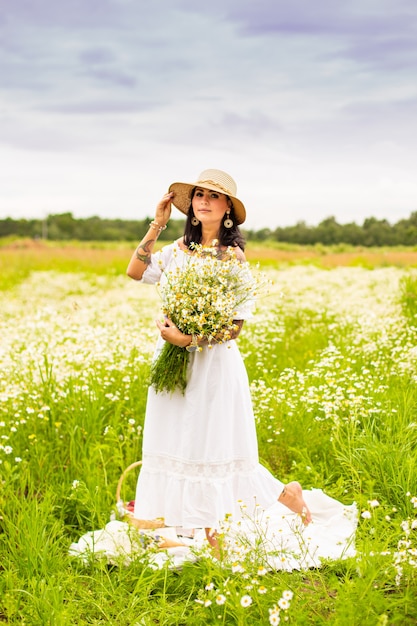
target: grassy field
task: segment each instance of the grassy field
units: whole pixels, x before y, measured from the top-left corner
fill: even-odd
[[[128,242],[50,242],[42,240],[18,239],[3,238],[0,242],[0,290],[23,279],[33,271],[49,270],[55,267],[61,272],[83,272],[110,275],[125,274],[126,262],[134,246]],[[249,261],[258,263],[263,267],[289,266],[294,264],[311,265],[326,269],[344,266],[372,269],[378,267],[399,267],[408,268],[417,267],[417,249],[406,247],[388,248],[359,248],[346,245],[328,246],[301,246],[268,242],[262,245],[249,242],[246,251],[246,255]]]
[[[147,568],[145,556],[126,566],[111,566],[100,560],[84,564],[68,555],[69,545],[87,531],[105,526],[114,508],[116,484],[124,468],[139,458],[149,366],[156,335],[154,321],[160,305],[155,288],[137,284],[124,277],[132,246],[62,244],[22,241],[0,246],[0,478],[0,622],[33,625],[113,624],[123,626],[230,624],[358,625],[411,625],[417,623],[417,341],[417,252],[410,250],[370,250],[248,246],[248,258],[258,262],[274,283],[270,294],[259,301],[255,320],[246,324],[238,341],[250,376],[262,462],[283,480],[299,479],[305,487],[317,487],[348,504],[355,501],[360,511],[356,558],[324,563],[322,569],[299,572],[266,572],[253,554],[243,558],[237,571],[204,557],[177,570]],[[126,478],[125,491],[133,497],[136,475]]]

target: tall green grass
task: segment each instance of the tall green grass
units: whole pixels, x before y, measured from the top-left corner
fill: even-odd
[[[401,287],[400,300],[403,312],[409,321],[417,323],[417,274],[408,274],[401,280]]]
[[[114,509],[116,484],[124,468],[140,457],[147,386],[158,300],[147,288],[109,275],[98,281],[102,264],[89,263],[87,254],[79,274],[63,275],[71,262],[28,269],[29,274],[23,275],[19,257],[8,258],[7,294],[1,308],[2,351],[0,357],[0,621],[12,624],[49,625],[98,624],[132,625],[273,624],[273,610],[285,591],[294,593],[287,610],[280,610],[281,623],[315,625],[412,625],[417,621],[417,557],[408,551],[417,549],[416,530],[406,531],[416,518],[417,474],[417,371],[415,355],[414,280],[407,270],[383,270],[376,276],[364,269],[323,271],[296,267],[272,273],[278,289],[261,303],[255,322],[246,324],[239,340],[251,383],[262,462],[284,480],[298,479],[307,487],[318,487],[348,504],[356,500],[360,513],[356,558],[324,564],[321,569],[298,572],[264,572],[253,554],[242,560],[239,573],[205,556],[179,570],[153,570],[140,558],[128,565],[111,565],[99,559],[83,563],[67,554],[69,545],[84,533],[104,526]],[[123,485],[126,498],[134,497],[136,475],[132,472]],[[285,297],[277,295],[286,280]],[[249,595],[252,601],[247,607],[242,599]]]

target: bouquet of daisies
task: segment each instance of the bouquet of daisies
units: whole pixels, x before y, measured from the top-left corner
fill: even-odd
[[[220,253],[214,242],[212,248],[204,248],[198,244],[193,245],[193,254],[186,257],[184,265],[165,272],[165,280],[160,286],[162,302],[162,311],[183,333],[191,335],[211,348],[213,343],[228,341],[235,327],[234,320],[238,307],[254,298],[256,294],[257,282],[250,271],[248,263],[239,261],[232,247]],[[187,369],[191,353],[186,349],[166,342],[151,369],[151,384],[157,392],[164,391],[172,392],[178,388],[184,393],[187,383]],[[197,352],[203,349],[200,345]]]

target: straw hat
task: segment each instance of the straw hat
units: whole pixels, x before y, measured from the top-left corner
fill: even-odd
[[[191,203],[191,191],[196,187],[218,192],[229,196],[233,203],[234,211],[237,223],[241,224],[245,221],[246,215],[246,211],[242,202],[236,197],[237,189],[236,183],[231,176],[221,170],[213,169],[209,169],[202,172],[195,183],[188,183],[176,182],[170,185],[169,192],[174,192],[174,197],[171,203],[183,213],[187,214]]]

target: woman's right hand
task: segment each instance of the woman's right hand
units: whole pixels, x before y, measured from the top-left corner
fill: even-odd
[[[163,322],[156,320],[156,324],[160,332],[162,338],[166,341],[174,345],[181,347],[185,347],[191,344],[192,337],[181,332],[171,320],[167,316]]]
[[[166,225],[169,220],[171,213],[171,203],[173,196],[174,198],[174,193],[170,192],[164,195],[161,199],[156,208],[155,221],[162,227]]]

